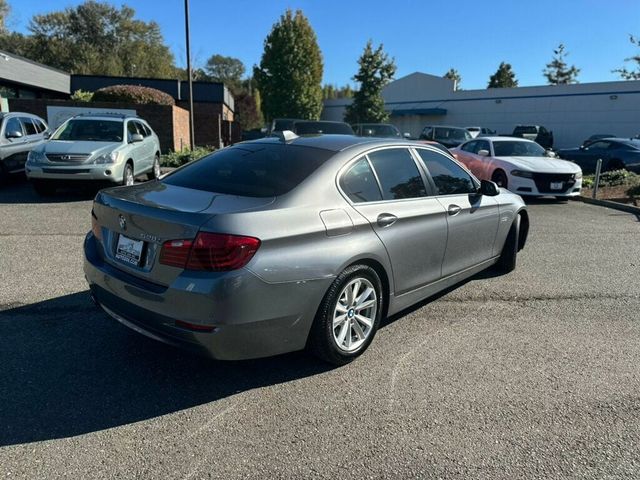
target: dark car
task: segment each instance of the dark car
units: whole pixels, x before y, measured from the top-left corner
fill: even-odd
[[[584,141],[581,146],[585,147],[589,146],[589,144],[593,143],[597,140],[599,140],[607,138],[616,138],[617,136],[618,135],[610,134],[594,134]]]
[[[467,141],[473,139],[473,136],[464,128],[448,126],[426,126],[421,133],[419,139],[422,140],[428,140],[437,142],[448,148],[454,148]]]
[[[544,126],[538,125],[517,125],[513,131],[512,136],[532,140],[539,144],[541,146],[546,149],[551,149],[554,143],[553,132],[548,130]]]
[[[640,140],[636,139],[622,138],[608,138],[595,141],[587,146],[577,148],[561,150],[557,152],[560,158],[573,161],[580,166],[584,173],[592,173],[596,170],[597,159],[603,159],[602,171],[626,169],[640,174]]]
[[[363,123],[359,124],[352,125],[354,131],[357,136],[383,138],[403,138],[400,132],[393,124],[371,123]]]

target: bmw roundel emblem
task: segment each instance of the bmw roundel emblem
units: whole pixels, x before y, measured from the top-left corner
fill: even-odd
[[[120,214],[119,217],[119,223],[120,227],[122,230],[126,230],[126,220],[122,214]]]

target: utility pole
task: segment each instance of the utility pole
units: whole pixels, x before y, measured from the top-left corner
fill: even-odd
[[[189,14],[189,0],[185,0],[185,20],[186,42],[187,68],[188,78],[189,100],[190,135],[191,150],[195,147],[194,123],[193,104],[192,68],[191,66],[190,43]]]

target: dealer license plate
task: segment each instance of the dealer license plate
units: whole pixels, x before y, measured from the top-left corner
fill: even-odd
[[[135,240],[120,234],[118,240],[115,257],[119,260],[132,265],[137,266],[140,264],[144,242],[140,240]]]
[[[550,185],[550,189],[555,190],[562,190],[563,188],[563,182],[551,182]]]

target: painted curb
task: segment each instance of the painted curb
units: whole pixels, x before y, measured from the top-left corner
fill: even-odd
[[[601,200],[583,196],[573,197],[579,201],[590,204],[597,205],[626,212],[635,214],[640,216],[640,207],[624,204],[607,200]]]

